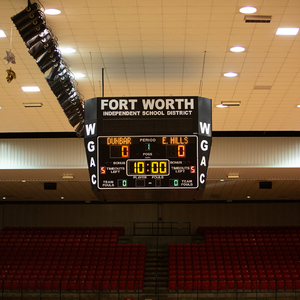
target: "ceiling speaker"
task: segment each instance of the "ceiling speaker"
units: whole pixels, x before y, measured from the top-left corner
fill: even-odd
[[[44,190],[56,190],[57,188],[57,183],[55,182],[44,182]]]
[[[272,189],[272,182],[259,182],[259,189]]]

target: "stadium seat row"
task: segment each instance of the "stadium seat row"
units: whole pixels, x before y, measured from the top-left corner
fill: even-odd
[[[182,281],[169,281],[169,290],[172,291],[183,290],[187,291],[198,290],[202,291],[223,290],[238,290],[247,291],[260,290],[264,291],[273,290],[296,290],[300,289],[300,280],[238,280],[220,280],[222,281],[214,280],[204,280],[186,281],[180,280]]]
[[[5,291],[27,290],[34,291],[38,290],[55,291],[61,290],[64,291],[115,291],[119,290],[132,291],[143,290],[144,282],[139,280],[126,280],[122,281],[114,280],[106,280],[102,281],[98,280],[4,280],[0,282],[0,289],[3,289]]]

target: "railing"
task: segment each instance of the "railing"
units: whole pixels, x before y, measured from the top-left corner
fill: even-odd
[[[117,295],[130,294],[130,298],[139,299],[143,292],[143,287],[144,281],[137,281],[124,283],[118,282],[109,282],[97,281],[55,280],[38,280],[34,281],[34,285],[30,285],[30,280],[0,280],[2,295],[1,299],[6,299],[7,294],[12,293],[14,294],[19,293],[22,295],[27,293],[39,295],[41,300],[44,294],[51,293],[60,294],[60,296],[65,293],[75,293],[79,294],[91,293],[95,293],[100,295],[109,293]],[[250,280],[234,282],[229,283],[225,281],[214,281],[207,281],[175,282],[175,285],[169,282],[168,294],[176,294],[183,297],[187,294],[194,294],[193,299],[204,293],[219,294],[231,294],[252,293],[261,294],[265,293],[277,295],[285,293],[289,293],[289,299],[298,299],[300,295],[300,280],[274,280],[273,284],[269,284],[265,285],[262,281]],[[159,293],[164,293],[159,291],[160,281],[157,279],[156,290],[156,294],[159,298]]]
[[[134,225],[134,236],[190,236],[191,234],[191,223],[189,222],[135,222]]]
[[[75,293],[79,294],[90,293],[102,294],[102,293],[125,294],[129,293],[137,295],[139,300],[139,296],[143,291],[144,285],[144,281],[135,280],[122,282],[120,281],[107,281],[85,280],[87,281],[79,280],[4,280],[6,279],[0,281],[2,295],[1,299],[6,299],[4,295],[11,293],[20,293],[21,295],[29,293],[39,295],[41,300],[42,295],[48,293],[62,294],[65,293]]]
[[[194,292],[216,292],[220,293],[233,292],[263,292],[261,293],[270,292],[296,292],[297,290],[300,295],[300,280],[285,279],[281,280],[245,280],[233,281],[220,280],[222,281],[214,280],[173,281],[169,281],[169,286],[168,290],[172,293],[185,292],[193,293]]]

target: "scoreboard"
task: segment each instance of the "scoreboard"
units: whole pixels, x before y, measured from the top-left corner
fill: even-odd
[[[169,135],[154,135],[152,136],[110,136],[98,137],[98,189],[107,188],[137,188],[141,189],[148,188],[197,188],[199,183],[198,178],[198,137],[194,135],[181,136]]]
[[[85,101],[85,144],[91,184],[93,190],[147,190],[172,189],[176,190],[191,189],[204,189],[205,185],[211,144],[211,100],[205,97],[151,97],[93,98]]]

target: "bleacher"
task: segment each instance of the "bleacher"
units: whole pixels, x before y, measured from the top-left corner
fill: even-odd
[[[20,291],[37,292],[41,291],[48,292],[134,292],[143,293],[144,285],[146,254],[146,244],[120,243],[119,236],[124,234],[124,228],[109,227],[95,228],[6,228],[0,232],[0,287],[3,293]],[[252,292],[293,291],[300,290],[300,227],[202,227],[197,230],[198,234],[203,237],[203,242],[195,243],[169,243],[169,274],[168,291],[173,292]]]
[[[169,244],[169,291],[226,291],[230,290],[235,291],[272,291],[277,290],[290,291],[300,289],[300,227],[198,227],[197,233],[204,236],[205,243],[179,244]]]
[[[118,243],[119,235],[124,235],[124,228],[120,227],[84,228],[56,228],[7,228],[0,232],[0,287],[2,291],[36,291],[40,290],[47,291],[55,291],[59,290],[68,291],[130,291],[143,290],[145,265],[146,248],[145,244],[124,244]]]

